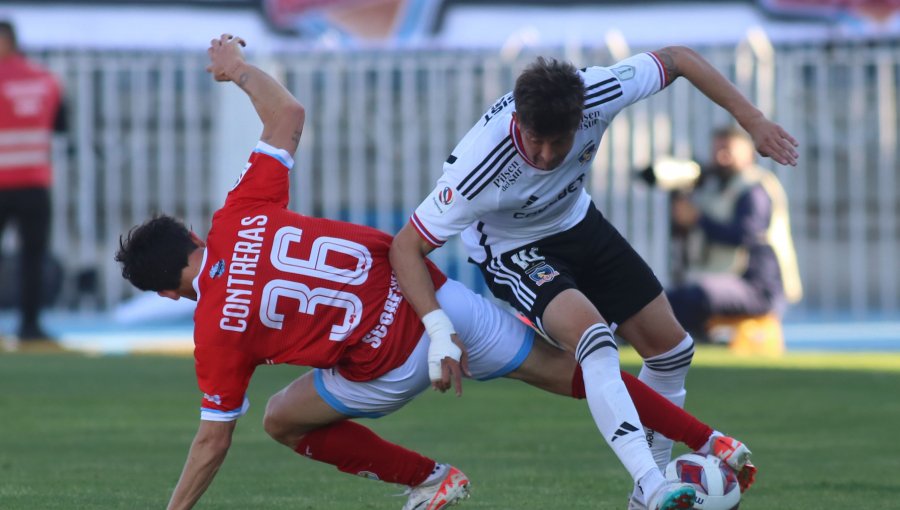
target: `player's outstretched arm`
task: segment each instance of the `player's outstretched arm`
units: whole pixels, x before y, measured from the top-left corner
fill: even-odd
[[[231,443],[232,436],[236,421],[222,422],[209,421],[203,420],[200,424],[198,431],[191,446],[185,466],[168,505],[168,510],[176,510],[191,509],[196,503],[209,486],[223,462]]]
[[[779,125],[769,120],[751,103],[745,98],[735,86],[698,53],[691,49],[681,46],[669,46],[654,52],[663,65],[669,84],[680,76],[685,77],[699,90],[716,103],[728,111],[751,136],[758,152],[763,156],[769,157],[781,164],[796,166],[798,154],[795,149],[799,143]]]
[[[419,236],[411,224],[407,223],[394,238],[390,250],[389,257],[404,296],[420,317],[425,325],[431,341],[428,354],[429,374],[433,387],[443,392],[452,387],[456,388],[457,396],[462,394],[462,374],[468,375],[467,356],[463,345],[457,338],[452,324],[438,303],[435,290],[425,259],[434,248]]]
[[[288,90],[272,77],[260,69],[245,61],[241,48],[246,45],[243,39],[224,33],[220,38],[211,40],[209,51],[210,65],[205,69],[212,74],[217,81],[231,81],[238,85],[250,98],[263,124],[263,132],[260,139],[267,144],[294,154],[298,146],[305,118],[304,108]]]

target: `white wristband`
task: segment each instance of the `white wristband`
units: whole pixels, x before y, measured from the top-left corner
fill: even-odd
[[[442,379],[441,361],[446,357],[459,361],[462,351],[452,340],[451,335],[456,334],[453,325],[449,318],[443,310],[437,309],[421,318],[430,339],[428,358],[429,379],[433,381]]]

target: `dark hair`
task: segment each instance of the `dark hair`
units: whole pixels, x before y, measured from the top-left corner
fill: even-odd
[[[585,85],[576,68],[571,63],[549,58],[539,57],[520,74],[515,83],[514,94],[517,117],[521,125],[538,135],[557,135],[575,130],[581,121],[585,95]]]
[[[740,128],[735,126],[728,125],[726,126],[722,126],[714,129],[712,135],[714,139],[740,139],[745,141],[752,142],[751,138],[747,132]]]
[[[114,259],[122,265],[122,275],[140,290],[160,291],[169,290],[176,290],[180,287],[182,270],[187,266],[189,256],[197,247],[192,238],[190,232],[181,221],[169,216],[160,215],[130,230],[126,236],[120,236],[120,247]]]
[[[0,37],[4,37],[8,38],[11,42],[12,48],[16,51],[18,51],[18,45],[16,33],[14,25],[10,21],[4,20],[0,20]]]

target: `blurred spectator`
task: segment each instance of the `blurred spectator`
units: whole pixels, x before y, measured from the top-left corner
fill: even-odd
[[[685,244],[685,262],[681,283],[666,292],[677,318],[685,328],[698,337],[704,338],[706,322],[713,316],[758,316],[770,313],[783,314],[787,304],[799,301],[802,291],[790,229],[786,195],[776,175],[754,164],[754,145],[746,133],[735,128],[720,128],[713,133],[711,162],[701,173],[699,181],[692,193],[673,193],[672,222],[677,236],[682,236]]]
[[[65,116],[61,98],[61,88],[57,80],[45,69],[28,60],[19,50],[14,26],[9,22],[0,20],[0,237],[9,219],[15,221],[18,226],[20,254],[20,299],[21,320],[18,335],[21,341],[52,340],[40,325],[41,290],[44,286],[42,268],[46,256],[50,225],[51,145],[53,132],[65,130]]]

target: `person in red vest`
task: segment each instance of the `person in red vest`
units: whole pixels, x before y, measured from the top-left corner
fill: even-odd
[[[60,83],[50,72],[26,58],[19,50],[14,26],[10,22],[0,20],[0,237],[7,222],[12,219],[18,226],[21,262],[20,275],[20,296],[21,322],[18,334],[20,341],[53,340],[40,326],[39,316],[41,304],[42,268],[47,250],[51,213],[50,188],[52,180],[51,145],[53,132],[65,130],[65,117]]]

